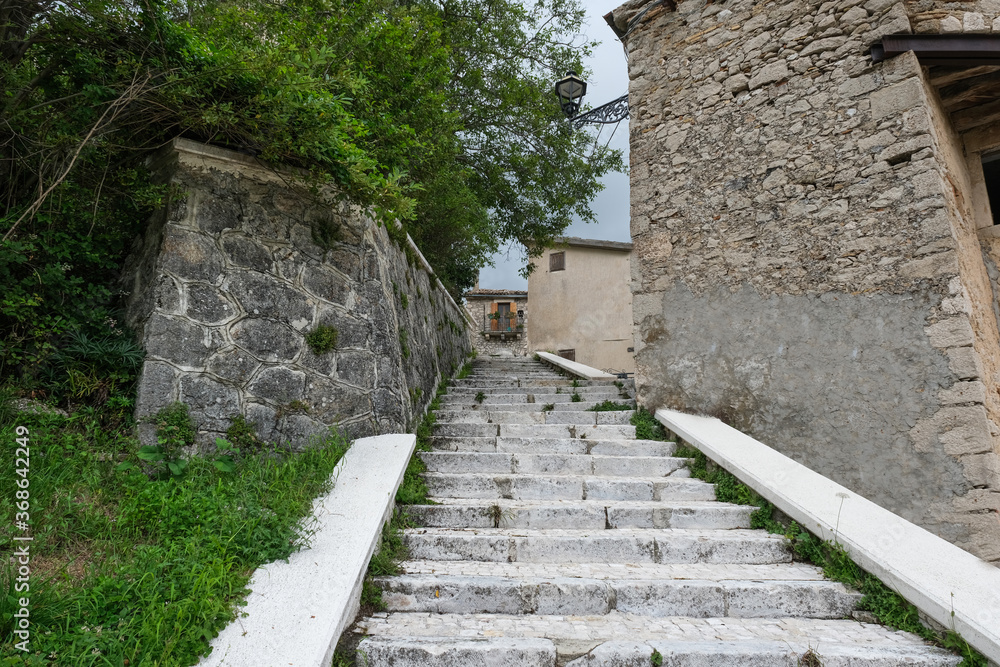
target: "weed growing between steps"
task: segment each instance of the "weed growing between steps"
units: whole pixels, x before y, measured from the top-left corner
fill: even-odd
[[[611,411],[623,411],[632,410],[633,408],[629,403],[617,402],[609,400],[606,400],[588,409],[588,411],[600,412]]]
[[[216,634],[237,615],[250,575],[261,564],[285,558],[309,540],[310,528],[298,523],[310,513],[313,499],[329,488],[330,478],[348,443],[334,436],[298,454],[273,446],[231,458],[236,470],[221,471],[210,458],[189,458],[182,474],[153,479],[140,469],[139,445],[129,429],[103,429],[97,409],[83,409],[68,417],[51,414],[15,414],[13,423],[29,428],[32,535],[30,595],[31,629],[30,653],[24,654],[7,644],[0,648],[0,665],[139,665],[180,666],[194,664]],[[11,596],[24,596],[14,591],[14,569],[0,568],[0,636],[9,637],[13,628]],[[13,549],[11,520],[0,527],[0,544],[5,552]],[[14,488],[14,466],[0,466],[0,485]],[[13,443],[13,424],[0,428],[0,438]],[[121,469],[120,463],[132,463],[131,469]]]
[[[928,641],[953,651],[964,658],[958,667],[987,667],[988,661],[954,632],[948,632],[943,637],[920,621],[917,608],[887,586],[879,579],[858,566],[840,544],[816,537],[793,521],[786,526],[774,518],[775,507],[727,471],[710,463],[706,455],[691,446],[679,445],[673,456],[691,459],[689,467],[692,477],[715,484],[717,500],[737,504],[755,506],[759,508],[751,514],[751,528],[762,529],[785,536],[797,559],[822,567],[825,577],[856,589],[863,594],[857,609],[870,612],[882,625],[916,634]]]
[[[363,582],[360,615],[367,616],[377,611],[384,611],[386,607],[382,599],[382,591],[374,582],[373,578],[379,576],[391,576],[400,573],[399,563],[406,559],[407,552],[403,539],[403,529],[415,526],[403,508],[396,507],[391,520],[383,526],[379,544],[369,563]]]
[[[631,424],[636,427],[636,438],[643,440],[667,441],[668,437],[664,427],[655,419],[654,415],[645,408],[640,405],[633,415],[630,421]]]

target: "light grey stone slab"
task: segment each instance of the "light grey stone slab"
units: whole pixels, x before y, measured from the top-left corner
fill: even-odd
[[[451,637],[371,637],[363,640],[358,647],[357,667],[526,667],[554,667],[556,655],[554,644],[549,640],[537,638],[483,637],[456,638]]]

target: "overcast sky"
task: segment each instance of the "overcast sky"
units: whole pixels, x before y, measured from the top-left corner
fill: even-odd
[[[628,92],[627,66],[622,46],[602,16],[619,6],[623,0],[581,0],[587,11],[587,23],[582,30],[589,38],[601,42],[586,64],[592,72],[584,102],[592,108],[621,96]],[[623,173],[610,173],[602,179],[605,188],[596,197],[591,206],[595,213],[596,223],[587,224],[577,220],[566,230],[565,235],[604,240],[630,241],[629,222],[629,189],[628,176]],[[524,260],[521,246],[501,249],[494,258],[496,267],[483,267],[480,273],[480,288],[527,290],[527,281],[517,274]],[[628,120],[619,124],[610,145],[623,151],[627,161],[628,153]],[[601,131],[600,140],[603,145],[611,135],[614,125],[590,126],[592,132]]]

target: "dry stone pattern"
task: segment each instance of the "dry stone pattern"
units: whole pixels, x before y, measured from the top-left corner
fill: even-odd
[[[467,322],[459,309],[414,253],[406,254],[355,206],[318,203],[248,157],[182,140],[159,157],[153,168],[174,187],[177,197],[151,221],[133,253],[126,274],[130,325],[139,333],[147,354],[138,390],[137,416],[144,419],[174,400],[188,405],[198,428],[200,444],[210,444],[227,429],[235,415],[245,416],[262,439],[302,444],[336,424],[351,438],[382,432],[405,432],[429,401],[438,378],[454,371],[471,350]],[[337,330],[336,349],[315,355],[304,340],[320,324]],[[154,437],[148,423],[142,436],[148,440]]]
[[[612,13],[629,54],[634,314],[640,402],[714,414],[825,475],[988,560],[1000,562],[1000,338],[996,305],[998,253],[977,239],[971,213],[972,192],[960,141],[916,57],[910,53],[873,65],[868,48],[884,35],[917,32],[986,32],[999,29],[1000,3],[878,0],[681,2],[676,6],[633,0]]]

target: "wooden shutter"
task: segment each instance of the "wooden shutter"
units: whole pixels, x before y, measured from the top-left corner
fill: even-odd
[[[491,318],[490,321],[490,331],[499,331],[499,320]],[[492,302],[490,308],[490,314],[491,316],[496,314],[498,310],[498,302]]]
[[[549,254],[550,266],[550,272],[560,271],[565,270],[565,252],[560,252],[556,253],[554,252]]]

